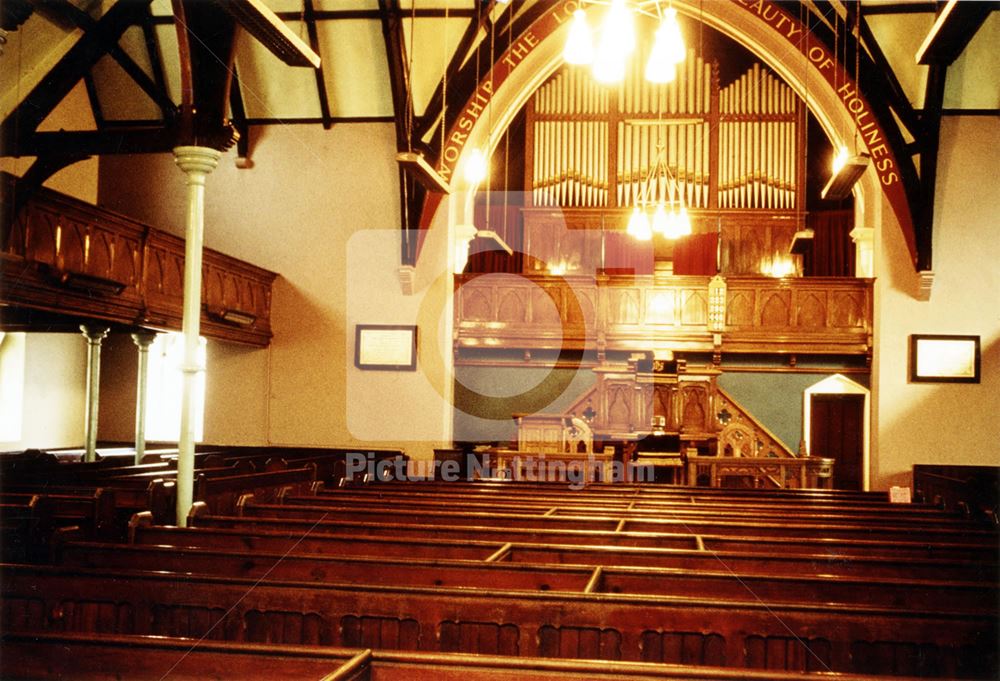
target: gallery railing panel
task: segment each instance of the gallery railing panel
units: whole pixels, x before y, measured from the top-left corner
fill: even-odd
[[[3,283],[0,304],[14,308],[39,310],[83,321],[96,320],[154,329],[180,330],[183,301],[184,240],[121,215],[42,188],[3,231],[1,259]],[[263,346],[271,339],[270,318],[271,287],[276,274],[206,248],[203,261],[201,330],[205,336]]]
[[[801,278],[598,275],[561,277],[541,274],[492,274],[456,276],[456,347],[484,347],[518,349],[586,348],[627,351],[661,349],[709,352],[868,355],[872,346],[872,280],[853,278]]]

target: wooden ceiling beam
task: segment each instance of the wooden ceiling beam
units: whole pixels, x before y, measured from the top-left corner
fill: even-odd
[[[320,51],[320,44],[315,16],[315,11],[313,0],[303,0],[303,18],[305,22],[309,39],[310,47],[320,58],[321,62],[315,69],[315,76],[321,115],[324,129],[332,128],[332,118]]]
[[[461,68],[465,58],[472,49],[478,36],[486,26],[496,5],[496,0],[488,0],[466,29],[461,38],[446,68],[443,79],[438,84],[429,102],[440,102],[445,82],[454,80]],[[435,109],[438,115],[429,116],[427,111],[420,118],[416,126],[415,137],[420,140],[432,129],[439,116],[440,109]],[[428,109],[432,106],[428,103]]]
[[[106,42],[103,46],[105,50],[146,95],[160,108],[165,120],[170,120],[177,115],[178,108],[166,93],[165,89],[156,83],[124,50],[117,41],[113,42]],[[71,3],[67,0],[32,0],[37,10],[50,13],[71,23],[85,32],[96,30],[97,22],[88,14]],[[153,62],[153,55],[151,51],[149,59]]]
[[[947,66],[954,62],[963,51],[992,11],[998,7],[998,3],[991,1],[968,1],[948,0],[941,10],[928,34],[916,54],[916,62],[921,65],[936,64]]]
[[[249,124],[247,119],[243,96],[238,73],[234,67],[232,74],[232,78],[230,90],[230,111],[232,115],[232,122],[239,136],[237,143],[237,167],[244,168],[253,167],[250,158],[250,137]]]
[[[398,0],[379,0],[380,16],[388,67],[389,81],[395,119],[396,145],[398,152],[409,151],[412,140],[410,126],[413,116],[412,90],[410,81],[409,62],[406,46],[401,9]]]
[[[178,127],[173,126],[146,126],[123,129],[119,128],[88,131],[69,131],[37,132],[21,141],[9,153],[16,156],[57,156],[61,154],[76,157],[84,157],[98,155],[136,154],[168,152],[178,144]]]
[[[39,125],[69,93],[76,85],[107,52],[107,46],[117,44],[124,32],[131,26],[140,23],[152,0],[131,0],[116,3],[97,21],[93,29],[86,32],[69,50],[49,72],[47,76],[10,112],[0,125],[0,147],[6,151],[17,147],[19,139],[33,134]]]
[[[314,68],[320,67],[320,57],[293,32],[285,24],[262,0],[214,0],[213,4],[228,13],[249,33],[276,56],[290,66],[308,66]]]

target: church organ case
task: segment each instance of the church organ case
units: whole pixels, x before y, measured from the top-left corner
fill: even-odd
[[[610,234],[623,233],[630,211],[647,191],[646,201],[682,202],[689,212],[694,235],[716,234],[721,242],[719,263],[722,274],[769,274],[783,266],[793,235],[805,222],[805,110],[793,90],[759,63],[750,63],[740,76],[721,86],[718,63],[704,59],[692,48],[678,68],[676,81],[663,86],[645,82],[641,71],[644,58],[635,58],[622,85],[609,87],[597,85],[586,70],[566,65],[530,98],[526,107],[524,240],[526,272],[542,272],[552,267],[589,274],[619,268],[621,245],[607,243]],[[631,268],[639,273],[652,273],[652,261],[672,259],[672,245],[631,242],[624,242],[647,263]],[[654,172],[661,153],[676,184],[676,191],[666,177]]]

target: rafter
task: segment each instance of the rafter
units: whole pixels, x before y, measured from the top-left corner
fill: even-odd
[[[948,0],[941,10],[928,34],[916,54],[917,64],[939,64],[947,67],[960,55],[993,10],[997,8],[997,3],[992,1],[970,2],[960,2],[956,0]]]
[[[249,157],[250,134],[238,72],[233,68],[229,102],[233,125],[239,135],[237,142],[237,166],[241,168],[253,167]]]
[[[112,57],[148,97],[160,108],[165,120],[169,120],[177,115],[177,107],[160,84],[156,83],[124,50],[116,41],[103,44],[106,53]],[[91,16],[66,0],[33,0],[37,9],[44,12],[50,12],[63,19],[72,23],[86,33],[96,29],[98,23]]]
[[[382,31],[385,45],[390,85],[395,121],[397,151],[409,151],[412,140],[409,125],[413,118],[413,107],[410,77],[401,10],[398,0],[379,0]]]
[[[170,151],[178,142],[178,130],[175,124],[168,126],[146,126],[127,128],[115,128],[91,131],[73,131],[37,132],[26,138],[18,141],[18,145],[6,152],[16,156],[56,156],[63,154],[73,157],[83,157],[97,155],[108,155],[154,153]]]
[[[496,0],[487,0],[479,10],[479,13],[466,29],[461,38],[445,70],[443,79],[438,84],[429,101],[434,102],[440,102],[445,82],[454,80],[467,56],[475,44],[477,38],[491,20],[492,13],[496,5]],[[426,111],[418,121],[415,133],[417,139],[423,138],[434,126],[438,116],[429,116]]]
[[[32,134],[42,122],[107,51],[107,45],[117,44],[128,27],[141,22],[151,0],[132,0],[115,3],[70,49],[50,71],[47,77],[36,86],[0,124],[0,148],[7,150],[17,147],[20,139]]]
[[[914,217],[918,256],[918,270],[932,270],[932,250],[933,218],[935,198],[941,115],[948,66],[933,64],[928,71],[922,122],[923,130],[920,140],[920,178],[921,188],[920,197]]]
[[[324,129],[332,128],[332,119],[322,63],[315,68],[315,76],[322,120]],[[320,49],[320,44],[316,22],[314,4],[312,0],[303,0],[303,16],[306,26],[311,49],[321,58]]]

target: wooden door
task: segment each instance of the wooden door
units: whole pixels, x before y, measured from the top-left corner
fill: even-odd
[[[834,459],[834,489],[861,490],[863,481],[864,395],[852,394],[816,394],[811,396],[811,418],[810,451],[812,455]]]

